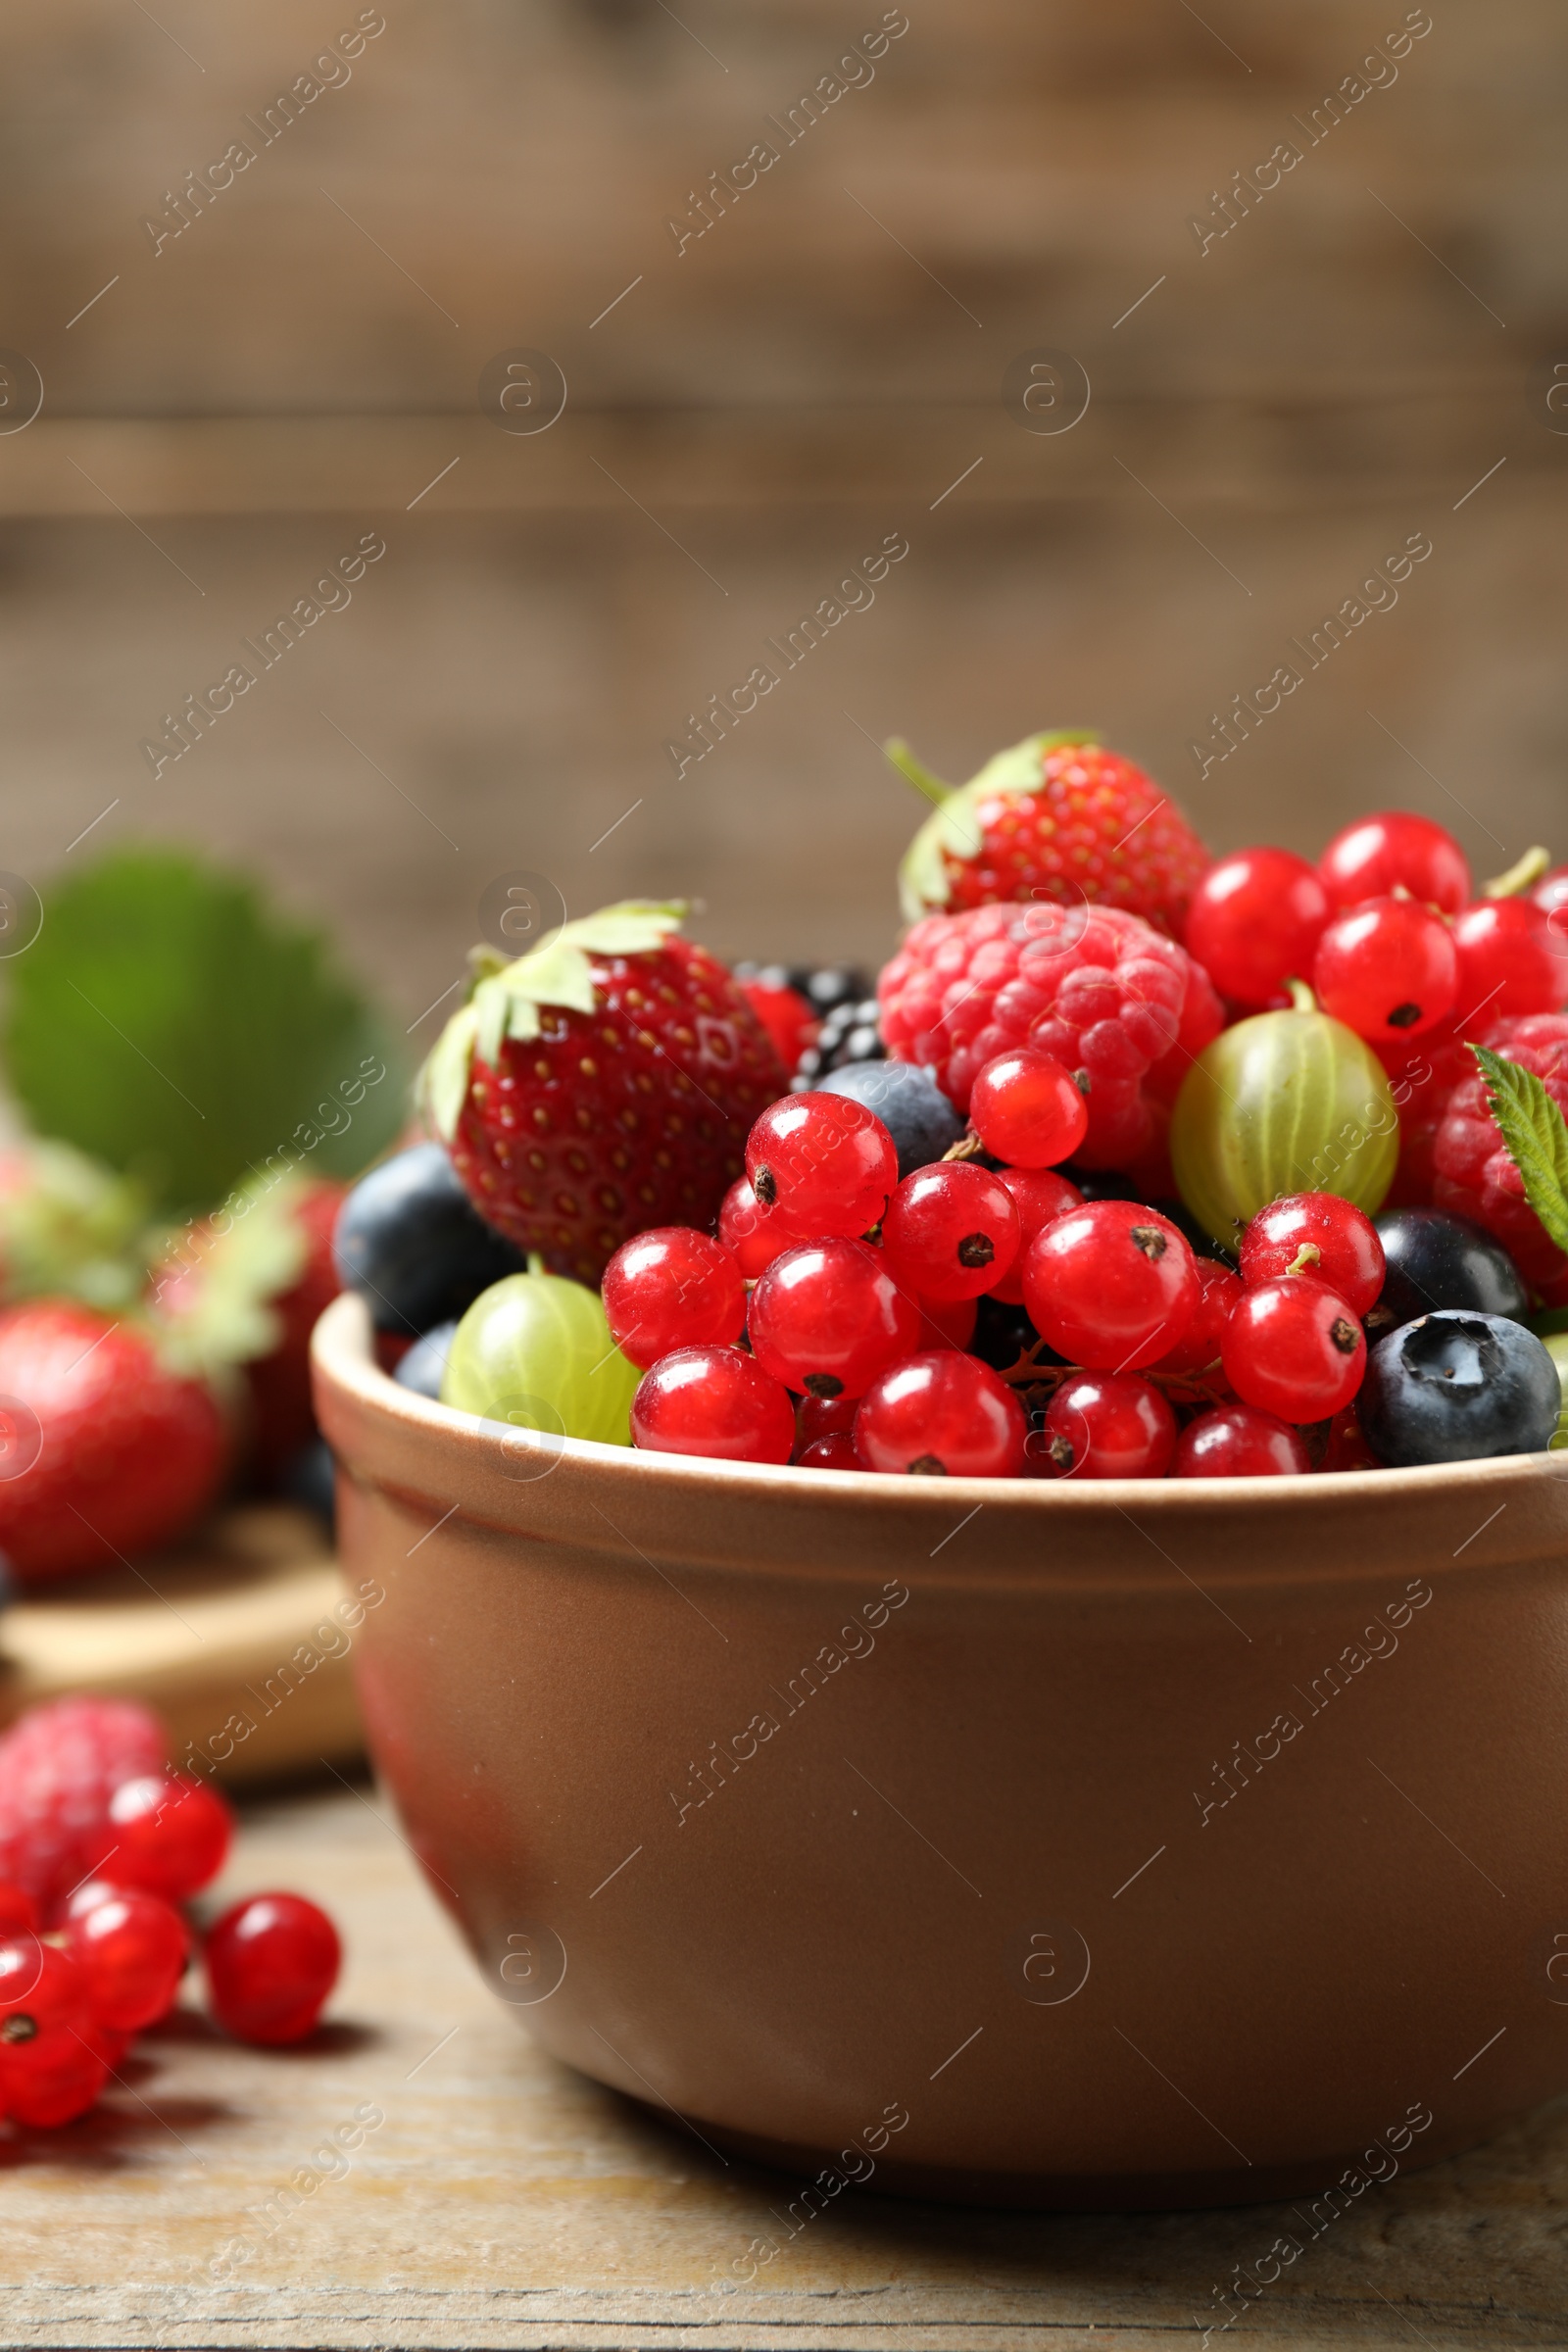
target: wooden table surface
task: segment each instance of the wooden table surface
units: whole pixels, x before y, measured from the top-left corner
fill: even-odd
[[[9,2346],[808,2347],[969,2347],[1147,2345],[1223,2326],[1218,2285],[1257,2267],[1289,2219],[1284,2207],[1131,2217],[1018,2216],[845,2196],[745,2286],[734,2269],[801,2184],[716,2157],[679,2121],[658,2122],[538,2053],[476,1977],[368,1783],[251,1807],[220,1894],[291,1885],[330,1904],[345,1933],[349,1962],[326,2028],[301,2052],[270,2055],[224,2043],[189,2009],[142,2043],[99,2113],[63,2132],[0,2137],[0,2341]],[[1568,2345],[1568,2101],[1560,2101],[1489,2147],[1369,2192],[1251,2304],[1235,2328],[1290,2346]]]

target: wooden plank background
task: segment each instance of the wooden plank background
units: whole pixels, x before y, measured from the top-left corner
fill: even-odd
[[[1568,444],[1546,403],[1564,324],[1563,40],[1549,0],[1433,10],[1401,55],[1375,46],[1426,11],[1333,0],[1310,10],[1111,0],[1090,9],[927,0],[792,146],[767,127],[882,21],[875,0],[384,0],[384,24],[268,146],[246,128],[361,13],[309,0],[239,12],[203,0],[16,0],[0,29],[0,197],[8,223],[0,338],[42,373],[43,413],[0,443],[0,599],[7,863],[40,882],[118,837],[183,835],[261,865],[296,903],[325,914],[411,1023],[453,977],[486,881],[503,870],[543,872],[576,912],[625,891],[682,892],[704,903],[698,931],[725,953],[882,956],[895,936],[891,868],[919,812],[874,748],[896,729],[956,777],[1035,725],[1089,722],[1152,766],[1221,847],[1271,834],[1307,849],[1367,803],[1416,805],[1452,822],[1484,874],[1564,823],[1563,483]],[[389,552],[194,752],[153,779],[138,744],[371,527]],[[713,755],[676,780],[664,743],[890,530],[910,554]],[[1434,554],[1233,758],[1200,775],[1190,743],[1414,531]],[[505,434],[477,403],[485,362],[519,346],[553,355],[569,394],[548,432]],[[1027,432],[1001,395],[1008,364],[1041,346],[1075,354],[1093,396],[1070,432]],[[779,161],[681,251],[665,223],[762,138]],[[143,221],[242,136],[256,159],[156,252]],[[1189,221],[1289,139],[1302,159],[1202,252]],[[1312,110],[1349,78],[1362,93],[1309,145]]]

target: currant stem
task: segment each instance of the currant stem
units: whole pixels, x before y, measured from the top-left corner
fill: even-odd
[[[952,797],[956,789],[936,776],[917,760],[904,739],[896,737],[888,740],[883,747],[885,757],[913,787],[936,806],[941,807]]]
[[[1538,845],[1531,848],[1503,874],[1489,881],[1483,887],[1483,896],[1488,899],[1501,899],[1520,895],[1531,888],[1551,866],[1551,853],[1545,848]]]

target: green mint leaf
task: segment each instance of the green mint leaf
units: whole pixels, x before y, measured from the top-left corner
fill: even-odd
[[[358,1173],[392,1140],[405,1112],[404,1058],[383,1025],[336,965],[323,936],[270,908],[251,882],[179,851],[149,847],[119,851],[45,891],[45,925],[32,947],[10,963],[4,1043],[10,1084],[37,1134],[72,1144],[144,1186],[155,1212],[173,1218],[209,1209],[264,1166],[337,1177]]]
[[[1469,1047],[1481,1071],[1505,1147],[1523,1178],[1526,1200],[1556,1248],[1568,1252],[1568,1122],[1539,1077],[1529,1070],[1474,1043]]]

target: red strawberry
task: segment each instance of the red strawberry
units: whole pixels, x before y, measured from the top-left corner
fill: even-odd
[[[992,759],[968,784],[955,791],[928,774],[899,742],[888,745],[889,758],[938,808],[916,835],[900,868],[901,897],[906,921],[944,907],[956,911],[996,903],[1050,901],[1067,905],[1102,904],[1128,910],[1180,938],[1193,890],[1212,859],[1170,799],[1142,770],[1087,734],[1060,732],[1034,736]]]
[[[1568,1259],[1551,1242],[1525,1198],[1522,1176],[1505,1148],[1473,1055],[1465,1055],[1471,1071],[1453,1087],[1437,1129],[1433,1152],[1435,1203],[1477,1219],[1507,1249],[1529,1284],[1550,1304],[1568,1303]],[[1539,1076],[1558,1107],[1568,1114],[1568,1013],[1545,1013],[1495,1022],[1476,1040]]]
[[[1223,1026],[1223,1010],[1205,972],[1179,947],[1145,921],[1116,908],[985,906],[959,913],[930,915],[914,926],[879,979],[881,1026],[892,1056],[927,1065],[950,1100],[966,1108],[974,1077],[991,1056],[1027,1041],[1065,1063],[1086,1090],[1090,1129],[1075,1157],[1082,1166],[1141,1171],[1141,1162],[1160,1145],[1170,1103],[1193,1058]]]
[[[7,1475],[0,1479],[0,1547],[22,1580],[40,1582],[107,1565],[166,1544],[182,1534],[213,1498],[224,1470],[227,1447],[224,1421],[210,1387],[166,1369],[145,1333],[129,1322],[114,1322],[70,1300],[38,1299],[0,1314],[0,1426]]]
[[[788,1076],[766,1033],[730,973],[706,951],[674,936],[682,908],[630,901],[569,924],[534,953],[504,966],[487,957],[471,1001],[449,1021],[420,1082],[426,1112],[475,1204],[489,1222],[553,1270],[596,1285],[615,1249],[640,1230],[662,1224],[711,1225],[728,1185],[742,1171],[747,1132],[761,1108],[788,1091]]]
[[[291,1203],[292,1214],[308,1248],[304,1267],[290,1288],[270,1302],[283,1329],[272,1350],[245,1367],[254,1408],[252,1452],[256,1470],[265,1482],[275,1479],[295,1453],[316,1435],[308,1348],[316,1320],[340,1290],[332,1256],[332,1233],[344,1195],[343,1186],[325,1181],[314,1184]]]

